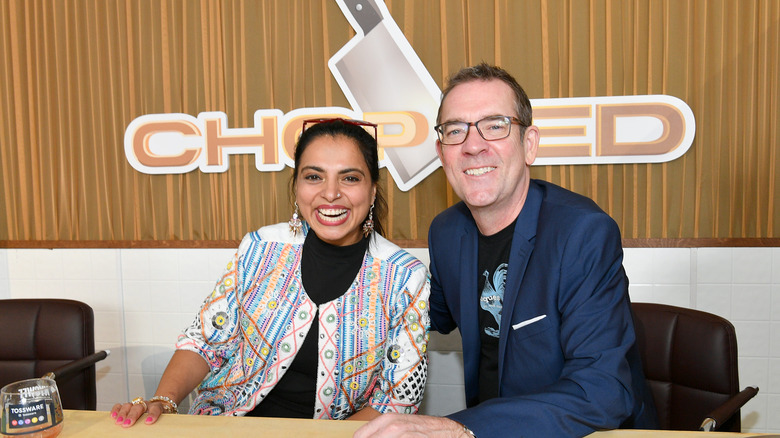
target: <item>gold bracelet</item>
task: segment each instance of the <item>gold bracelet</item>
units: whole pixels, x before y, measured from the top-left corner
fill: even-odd
[[[163,405],[163,412],[167,414],[173,413],[174,414],[178,414],[178,408],[177,404],[173,400],[166,396],[156,395],[148,400],[149,403],[157,401],[161,402]]]

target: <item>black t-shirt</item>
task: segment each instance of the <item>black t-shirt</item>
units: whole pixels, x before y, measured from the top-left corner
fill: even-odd
[[[334,246],[324,242],[310,229],[304,242],[301,263],[301,273],[303,286],[308,296],[318,305],[334,300],[344,294],[352,284],[360,269],[370,239],[366,238],[355,244],[347,246]],[[288,370],[263,401],[246,415],[248,416],[300,418],[313,418],[316,393],[318,354],[319,315],[316,315],[311,328]]]
[[[478,240],[478,296],[480,336],[481,345],[479,371],[479,403],[499,396],[498,367],[498,354],[499,334],[508,261],[516,221],[492,236],[485,236],[480,233]]]

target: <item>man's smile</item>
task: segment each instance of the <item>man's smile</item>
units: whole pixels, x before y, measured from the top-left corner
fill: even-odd
[[[487,173],[492,171],[496,169],[496,167],[490,166],[486,166],[484,167],[476,168],[472,169],[468,169],[463,172],[467,174],[467,175],[472,176],[479,176]]]

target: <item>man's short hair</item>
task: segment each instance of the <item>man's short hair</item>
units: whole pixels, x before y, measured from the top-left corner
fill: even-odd
[[[516,107],[516,116],[524,127],[532,125],[532,110],[530,101],[525,92],[513,76],[501,67],[495,66],[483,62],[477,65],[463,68],[448,78],[446,87],[443,92],[437,116],[437,124],[441,123],[441,113],[444,101],[453,88],[458,85],[478,80],[487,81],[495,79],[503,81],[513,90]]]

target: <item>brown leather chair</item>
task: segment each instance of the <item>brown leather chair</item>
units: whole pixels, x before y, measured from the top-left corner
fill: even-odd
[[[96,410],[96,387],[95,362],[106,357],[107,351],[94,352],[94,314],[91,307],[82,302],[60,299],[0,299],[0,387],[15,381],[43,376],[55,378],[63,405],[65,409]]]
[[[732,324],[725,319],[707,312],[660,304],[632,303],[638,345],[643,357],[644,369],[648,384],[653,394],[661,428],[667,430],[711,430],[739,432],[741,428],[740,408],[758,392],[758,387],[749,387],[740,392],[739,387],[737,345],[736,333]]]

